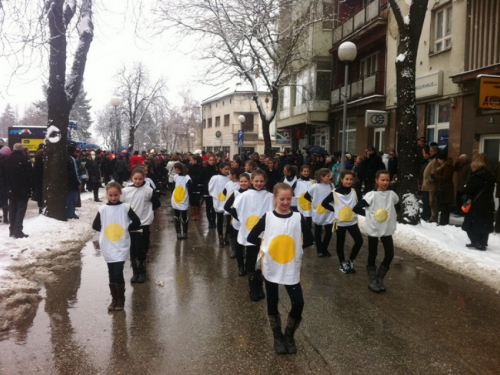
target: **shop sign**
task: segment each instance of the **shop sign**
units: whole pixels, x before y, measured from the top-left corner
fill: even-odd
[[[291,131],[289,130],[276,130],[276,135],[275,137],[277,146],[278,145],[291,145]]]
[[[415,93],[416,99],[419,99],[436,96],[441,96],[442,94],[443,71],[440,71],[416,78],[415,83]]]
[[[476,79],[476,107],[486,109],[500,109],[500,76],[484,75],[478,75]]]
[[[367,110],[365,113],[365,127],[371,127],[375,128],[380,127],[384,127],[388,125],[389,121],[389,117],[388,112],[384,111],[372,110]]]

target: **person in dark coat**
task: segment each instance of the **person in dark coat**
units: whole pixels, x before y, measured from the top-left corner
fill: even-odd
[[[397,179],[398,169],[398,159],[395,153],[395,150],[391,150],[389,153],[388,165],[388,169],[390,176],[390,180],[393,181],[396,177]]]
[[[33,166],[34,180],[33,196],[32,198],[35,202],[36,200],[39,210],[40,215],[43,210],[43,170],[44,166],[43,162],[44,150],[40,149],[35,152],[35,161]]]
[[[363,170],[363,176],[364,188],[363,195],[375,189],[375,177],[378,170],[385,170],[385,165],[382,160],[382,158],[378,155],[374,146],[369,146],[367,150],[367,157],[362,163],[361,169]]]
[[[464,193],[471,202],[470,210],[466,214],[461,228],[466,232],[471,242],[465,246],[466,247],[483,251],[487,248],[489,234],[493,231],[494,214],[495,208],[493,194],[495,186],[495,178],[488,168],[488,160],[486,154],[482,153],[475,156],[472,161],[471,166],[471,171],[464,189]]]
[[[79,219],[78,215],[76,215],[75,211],[81,187],[81,180],[79,174],[79,169],[76,160],[76,146],[70,144],[67,148],[67,174],[68,184],[67,186],[68,190],[66,204],[66,215],[68,219]]]
[[[89,181],[91,181],[91,185],[95,202],[101,202],[98,195],[99,189],[102,185],[101,186],[102,181],[100,164],[102,160],[100,155],[97,155],[94,160],[90,159],[90,162],[87,162],[87,168],[89,176]]]
[[[32,193],[33,185],[33,171],[31,162],[24,151],[24,147],[20,142],[13,145],[13,152],[4,160],[1,177],[3,183],[7,188],[9,203],[9,208],[10,226],[9,231],[11,237],[20,238],[29,237],[23,231],[23,222],[29,199]]]
[[[0,205],[2,209],[3,213],[3,221],[5,224],[9,224],[9,217],[8,194],[8,190],[5,182],[0,178]],[[2,173],[3,165],[6,158],[11,154],[11,149],[7,146],[3,146],[0,150],[0,174]]]
[[[448,225],[451,208],[451,206],[454,202],[454,192],[453,175],[454,171],[453,166],[453,160],[450,158],[446,158],[445,154],[439,153],[437,159],[439,165],[435,172],[431,174],[431,178],[437,181],[437,191],[436,191],[438,203],[438,212],[440,212],[439,225]]]
[[[115,160],[114,167],[114,172],[116,179],[116,180],[119,184],[123,186],[123,182],[125,181],[126,176],[128,167],[123,155],[122,154],[118,154],[116,158],[115,156],[114,162]]]
[[[189,204],[190,204],[192,213],[191,214],[194,221],[200,220],[200,204],[204,186],[203,179],[204,168],[203,165],[203,160],[200,155],[194,154],[191,158],[190,164],[188,170],[188,174],[191,179],[191,183],[192,189],[189,195]]]
[[[207,220],[208,218],[209,228],[216,228],[216,213],[214,209],[213,202],[213,198],[209,195],[208,191],[209,181],[213,176],[217,175],[218,171],[216,167],[216,159],[214,156],[210,156],[206,166],[204,167],[202,175],[201,180],[203,184],[203,188],[202,193],[205,198],[206,214]]]
[[[455,198],[456,206],[455,214],[461,216],[465,215],[461,209],[464,187],[470,172],[470,161],[466,154],[462,154],[454,163],[454,170],[457,176],[456,179],[457,183],[456,188],[456,194]]]

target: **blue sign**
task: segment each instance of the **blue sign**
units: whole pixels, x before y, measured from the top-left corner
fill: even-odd
[[[238,133],[238,146],[242,146],[244,142],[244,132],[243,130],[239,130]]]
[[[70,120],[68,124],[68,128],[70,129],[77,130],[77,121],[74,121]]]

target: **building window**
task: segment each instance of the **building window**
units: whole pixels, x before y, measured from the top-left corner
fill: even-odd
[[[356,154],[356,118],[352,118],[347,120],[346,127],[346,153]],[[342,133],[343,135],[342,126],[342,119],[339,122],[339,130],[340,128],[339,134],[338,149],[342,151]]]
[[[224,115],[224,126],[229,126],[230,124],[230,115],[228,114],[229,115]]]
[[[295,88],[296,86],[295,106],[298,106],[306,103],[306,99],[307,79],[307,69],[305,69],[300,72],[297,75],[296,84]]]
[[[315,145],[322,147],[326,149],[329,149],[329,145],[328,138],[329,131],[328,127],[324,126],[318,126],[313,129],[313,133],[311,135],[312,139],[312,144]]]
[[[428,104],[427,111],[427,139],[429,143],[434,142],[438,143],[439,149],[444,149],[448,145],[449,133],[450,110],[450,106],[449,101],[445,102],[439,103],[434,103]]]
[[[225,154],[229,154],[230,152],[230,146],[222,146],[222,152]]]
[[[220,127],[221,123],[220,118],[220,116],[217,116],[215,119],[215,127]]]
[[[365,78],[363,77],[368,77],[373,75],[376,74],[377,70],[377,53],[370,55],[360,60],[360,77]]]
[[[281,99],[282,97],[281,104],[281,109],[284,110],[289,109],[290,107],[290,87],[288,86],[284,86],[281,91]]]
[[[488,157],[489,162],[491,167],[495,167],[500,160],[500,135],[496,134],[492,134],[490,135],[485,135],[481,136],[480,143],[480,152],[485,153]]]
[[[212,118],[210,118],[208,119],[208,123],[207,127],[210,128],[212,127]]]
[[[245,118],[245,122],[242,125],[242,130],[245,132],[253,132],[254,130],[254,115],[252,114],[244,114]]]
[[[440,52],[451,48],[451,39],[452,17],[452,6],[448,7],[437,10],[434,14],[434,53]]]
[[[330,62],[318,62],[316,69],[317,69],[316,76],[316,100],[330,100],[331,94],[331,67]]]
[[[322,23],[322,29],[325,30],[332,30],[333,28],[333,23],[335,12],[335,8],[333,3],[329,2],[323,2],[323,19],[325,19]]]

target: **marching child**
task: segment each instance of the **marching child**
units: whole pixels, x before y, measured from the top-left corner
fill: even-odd
[[[303,253],[303,248],[313,245],[313,236],[309,227],[300,213],[291,211],[291,204],[293,197],[292,187],[285,183],[278,183],[274,189],[275,210],[265,214],[253,228],[248,237],[248,241],[256,246],[261,246],[260,257],[262,272],[264,277],[267,295],[267,308],[269,321],[274,337],[274,351],[280,355],[286,353],[295,354],[297,350],[294,339],[294,334],[301,321],[304,302],[300,279],[300,271]],[[280,315],[278,310],[279,294],[279,284],[284,284],[291,301],[291,308],[284,333],[282,332]],[[266,232],[261,244],[260,234]]]
[[[396,228],[397,212],[400,210],[399,199],[396,193],[388,188],[390,184],[390,173],[386,170],[379,170],[376,174],[375,181],[376,189],[367,193],[364,197],[354,208],[354,212],[361,214],[365,214],[365,230],[368,236],[368,263],[366,267],[369,280],[368,288],[375,293],[385,292],[386,290],[383,280],[389,270],[394,254],[394,248],[392,235]],[[383,245],[385,252],[385,256],[380,266],[377,271],[376,264],[377,250],[379,237]]]
[[[256,302],[266,297],[265,296],[262,283],[263,283],[261,271],[255,269],[259,248],[247,240],[248,234],[266,212],[273,210],[273,194],[265,190],[266,178],[266,173],[260,169],[256,169],[252,174],[251,182],[253,187],[236,198],[233,205],[232,214],[241,224],[238,234],[237,240],[239,244],[246,247],[246,265],[249,281],[249,295],[251,300]]]
[[[325,209],[320,203],[331,193],[334,186],[331,181],[331,171],[327,168],[321,168],[316,173],[316,180],[318,183],[312,185],[304,196],[304,198],[312,203],[312,220],[315,225],[315,229],[314,234],[318,257],[331,257],[328,247],[332,236],[332,232],[334,215],[331,211]],[[322,238],[322,232],[323,228],[325,232],[323,239]]]
[[[230,181],[226,183],[225,188],[224,186],[223,194],[226,198],[223,209],[224,211],[224,215],[227,216],[228,224],[226,234],[226,240],[225,244],[231,246],[230,258],[236,258],[236,249],[234,246],[234,241],[230,241],[234,236],[234,232],[233,228],[231,224],[231,220],[230,211],[226,210],[225,204],[226,204],[228,199],[232,196],[234,191],[238,190],[240,187],[239,182],[240,168],[236,168],[232,167],[229,172],[229,177]]]
[[[283,173],[284,177],[282,178],[280,182],[285,183],[291,186],[293,191],[295,190],[298,178],[297,177],[297,167],[294,165],[286,164],[283,170]],[[297,201],[294,197],[292,200],[292,204],[291,209],[296,212],[297,212]]]
[[[146,183],[145,178],[146,177],[144,169],[140,167],[135,167],[131,174],[132,185],[123,189],[123,194],[119,200],[130,205],[141,221],[140,231],[135,231],[131,233],[131,240],[130,255],[133,272],[132,283],[144,283],[146,279],[146,267],[145,263],[149,247],[149,240],[150,232],[149,227],[154,219],[154,210],[161,206],[160,202],[154,193],[152,188]]]
[[[312,217],[311,202],[305,199],[304,197],[308,190],[315,182],[315,181],[309,178],[310,172],[310,167],[307,165],[303,165],[300,170],[300,177],[297,181],[294,191],[295,198],[297,202],[297,206],[298,210],[303,216],[308,224],[311,229],[312,227]]]
[[[326,197],[321,204],[324,208],[334,212],[334,229],[336,233],[337,242],[336,240],[337,255],[340,263],[339,270],[343,273],[355,273],[354,262],[360,250],[363,243],[363,239],[357,221],[357,214],[353,213],[353,209],[362,196],[360,191],[353,187],[354,179],[354,173],[349,170],[343,170],[339,176],[339,182],[340,186],[336,188],[333,192]],[[348,260],[345,259],[344,248],[346,231],[352,236],[354,243]]]
[[[108,307],[108,311],[118,311],[123,310],[125,299],[125,282],[123,274],[124,264],[128,258],[131,241],[129,231],[140,229],[141,222],[139,218],[128,204],[120,202],[120,198],[122,191],[121,185],[116,182],[110,182],[106,187],[106,192],[108,200],[108,204],[100,206],[97,214],[93,222],[92,228],[100,232],[99,243],[101,252],[108,266],[109,286],[112,298],[112,302]]]
[[[239,276],[245,276],[246,272],[244,256],[244,246],[239,244],[237,240],[239,230],[241,225],[240,221],[236,218],[232,216],[232,236],[230,240],[232,249],[234,249],[238,267],[238,271]],[[250,186],[250,179],[247,173],[241,173],[239,177],[239,189],[234,191],[228,198],[224,206],[224,210],[229,213],[232,213],[232,209],[235,199],[241,194],[248,190]]]
[[[224,230],[224,204],[226,197],[223,191],[226,185],[229,181],[230,162],[224,162],[219,165],[219,173],[211,178],[209,182],[208,192],[212,198],[213,202],[213,206],[216,213],[216,221],[217,229],[219,240],[219,246],[224,247],[225,243]],[[229,219],[226,226],[226,236],[229,243],[228,231],[229,227]]]
[[[174,177],[174,188],[171,199],[172,207],[174,211],[174,222],[177,235],[177,240],[187,239],[188,223],[187,211],[189,206],[189,195],[191,194],[192,184],[191,178],[187,173],[187,166],[179,162],[177,162],[173,167],[176,174]],[[182,234],[181,231],[181,222],[182,224]]]

